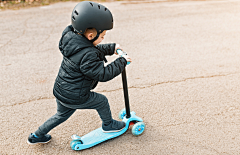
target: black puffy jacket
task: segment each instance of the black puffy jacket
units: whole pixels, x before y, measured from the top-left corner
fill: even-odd
[[[125,67],[127,62],[123,57],[118,58],[113,62],[104,67],[104,61],[106,61],[105,55],[113,55],[115,48],[115,44],[102,44],[95,46],[87,39],[80,35],[75,33],[71,25],[64,30],[61,38],[59,44],[59,49],[63,55],[63,59],[54,85],[53,92],[54,95],[57,99],[66,104],[70,104],[74,105],[83,103],[89,98],[90,90],[96,86],[98,81],[103,82],[109,81],[121,73]]]

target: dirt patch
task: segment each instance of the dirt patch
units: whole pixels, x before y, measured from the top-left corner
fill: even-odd
[[[0,0],[0,10],[4,10],[8,9],[17,10],[23,8],[27,8],[31,7],[42,6],[51,4],[59,2],[74,1],[83,1],[81,0],[18,0],[14,1],[8,0]],[[121,1],[131,1],[131,4],[144,3],[168,2],[188,1],[217,1],[215,0],[93,0],[91,1],[100,2],[104,2]]]
[[[6,1],[2,0],[1,2],[0,0],[0,10],[4,10],[8,9],[17,10],[23,8],[27,8],[31,7],[42,6],[51,4],[59,2],[63,2],[70,1],[70,0],[26,0],[8,1],[8,0]],[[95,1],[98,2],[106,2],[109,0],[97,0],[99,1]],[[71,0],[72,1],[79,1],[79,2],[83,0]]]

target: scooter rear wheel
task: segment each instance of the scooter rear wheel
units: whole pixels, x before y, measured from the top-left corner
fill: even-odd
[[[70,144],[71,148],[74,150],[79,150],[79,143],[80,145],[83,144],[81,140],[72,140]],[[78,145],[78,146],[77,147],[77,145]]]

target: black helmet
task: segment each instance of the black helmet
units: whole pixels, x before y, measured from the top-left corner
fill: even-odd
[[[109,30],[113,28],[113,18],[111,12],[104,6],[100,4],[94,2],[88,1],[85,1],[78,3],[73,10],[71,19],[72,25],[75,30],[76,31],[81,34],[85,34],[84,33],[87,28],[95,28],[97,31],[97,37],[98,37],[100,33],[101,33],[105,30]],[[94,38],[95,41],[97,38]]]

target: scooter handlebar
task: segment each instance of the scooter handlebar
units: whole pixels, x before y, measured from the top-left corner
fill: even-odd
[[[123,55],[127,55],[128,54],[120,49],[117,49],[116,51],[121,58]],[[132,62],[130,62],[128,60],[127,65],[128,65]]]

